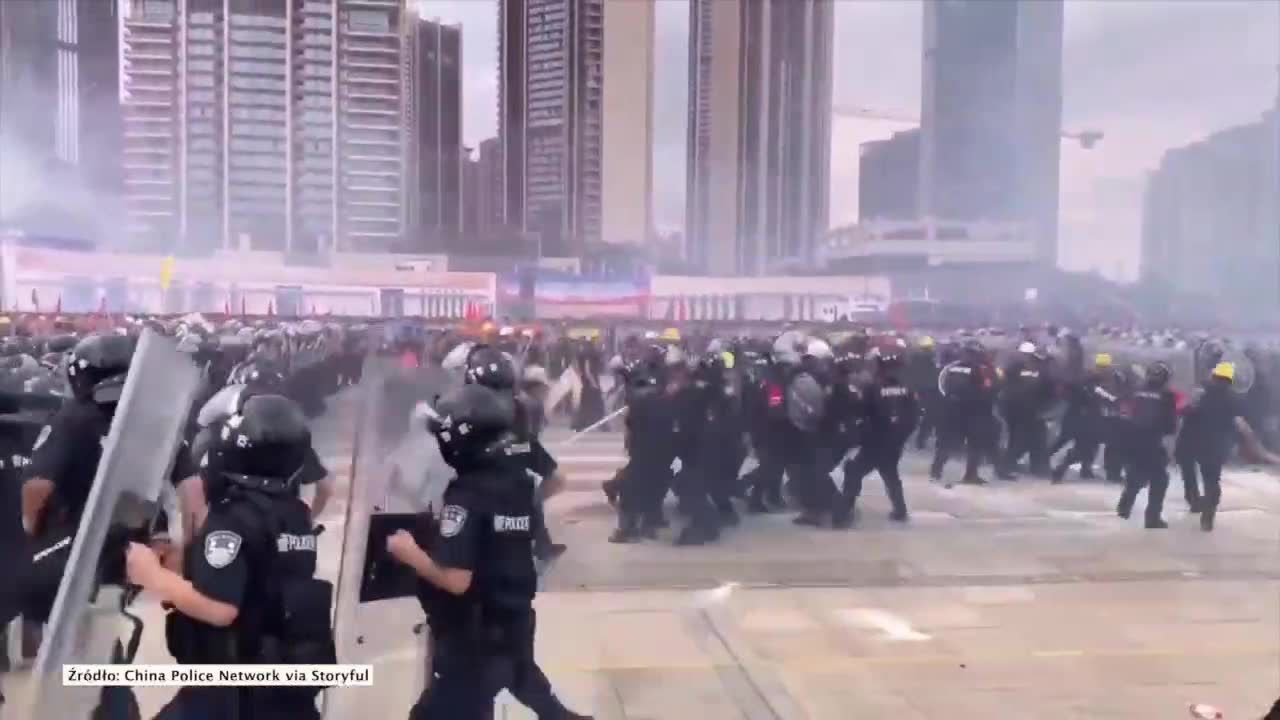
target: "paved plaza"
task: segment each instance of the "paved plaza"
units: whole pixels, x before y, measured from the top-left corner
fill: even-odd
[[[1187,718],[1190,703],[1212,703],[1230,720],[1260,718],[1280,693],[1280,477],[1243,467],[1228,471],[1217,531],[1205,534],[1185,508],[1176,474],[1165,512],[1171,529],[1152,532],[1113,516],[1118,487],[1069,477],[1060,487],[1038,480],[946,488],[925,479],[925,456],[910,455],[904,464],[912,520],[906,528],[891,523],[879,480],[868,478],[856,528],[844,532],[795,528],[787,515],[748,516],[716,546],[674,549],[670,530],[662,541],[620,546],[604,542],[615,521],[599,487],[624,461],[619,433],[600,433],[566,444],[567,432],[552,430],[548,441],[570,474],[571,490],[549,506],[554,534],[571,549],[549,572],[539,602],[539,661],[572,707],[604,720],[848,720]],[[335,717],[404,718],[421,682],[419,611],[415,601],[392,601],[362,608],[360,656],[343,660],[375,664],[375,688],[348,690],[332,699]],[[350,396],[317,429],[322,454],[344,485],[349,477]],[[326,512],[322,572],[336,576],[344,502]],[[141,661],[167,662],[157,616]],[[497,718],[533,718],[504,696]],[[143,691],[144,711],[154,712],[169,690]]]

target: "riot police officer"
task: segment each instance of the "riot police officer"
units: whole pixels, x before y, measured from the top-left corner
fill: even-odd
[[[1236,369],[1229,363],[1221,362],[1211,370],[1210,378],[1198,392],[1187,410],[1177,441],[1176,451],[1187,501],[1192,513],[1199,513],[1202,531],[1212,531],[1221,493],[1221,471],[1234,445],[1235,435],[1243,412],[1239,398],[1231,389]],[[1201,494],[1196,469],[1203,480],[1203,494]]]
[[[32,540],[33,563],[23,606],[27,650],[38,645],[39,626],[47,620],[88,498],[106,437],[129,370],[135,346],[134,338],[111,334],[89,336],[79,342],[69,354],[65,369],[72,396],[54,415],[37,437],[22,488],[22,522]],[[176,457],[170,479],[176,484],[195,473],[184,447]]]
[[[466,357],[464,374],[465,382],[483,385],[498,392],[511,394],[515,400],[516,420],[513,430],[517,441],[511,446],[511,456],[534,484],[536,502],[534,516],[534,553],[541,561],[550,561],[562,554],[567,547],[552,541],[546,522],[543,501],[558,493],[565,486],[565,480],[555,460],[540,441],[538,435],[540,409],[533,406],[529,399],[516,394],[516,372],[513,361],[508,354],[489,345],[474,345]]]
[[[130,580],[158,597],[170,609],[166,624],[166,638],[170,652],[179,663],[226,664],[330,664],[337,661],[330,626],[332,584],[315,577],[317,540],[308,506],[297,497],[296,484],[310,447],[310,433],[303,413],[296,403],[280,395],[251,395],[222,423],[201,470],[210,501],[209,512],[193,543],[187,546],[180,573],[163,566],[150,547],[131,543],[126,561]],[[230,718],[238,720],[293,720],[320,717],[314,704],[319,687],[183,687],[157,716],[157,720],[196,720]]]
[[[908,516],[899,466],[905,445],[919,423],[920,405],[917,396],[902,380],[903,346],[891,346],[874,353],[877,366],[877,377],[864,388],[861,394],[864,421],[862,443],[856,456],[844,466],[845,483],[833,517],[833,526],[840,528],[848,527],[852,522],[855,503],[860,495],[865,476],[874,469],[880,474],[892,507],[890,520],[905,522]]]
[[[931,479],[941,480],[945,465],[951,456],[963,449],[966,453],[966,464],[961,483],[974,484],[986,484],[978,472],[992,419],[990,415],[991,382],[984,372],[984,359],[981,345],[971,340],[962,349],[960,357],[944,366],[938,381],[943,393],[938,419],[936,448],[930,471]]]
[[[509,461],[515,440],[516,411],[514,397],[473,382],[450,392],[438,400],[427,424],[439,443],[442,456],[458,475],[446,489],[439,521],[431,537],[417,537],[403,530],[388,538],[388,552],[420,577],[419,597],[427,612],[432,635],[432,682],[411,711],[410,720],[476,720],[492,718],[494,697],[504,688],[512,688],[542,718],[565,720],[582,717],[567,710],[555,697],[533,657],[535,618],[532,602],[538,583],[531,550],[535,496],[527,477]]]
[[[1124,519],[1129,517],[1138,492],[1144,487],[1149,490],[1144,524],[1147,529],[1161,529],[1169,527],[1162,517],[1164,497],[1168,487],[1167,456],[1163,443],[1164,438],[1177,430],[1177,412],[1175,396],[1169,388],[1170,370],[1163,362],[1156,362],[1147,368],[1143,389],[1133,393],[1130,414],[1127,420],[1127,436],[1126,449],[1129,454],[1125,485],[1117,506],[1117,514]]]

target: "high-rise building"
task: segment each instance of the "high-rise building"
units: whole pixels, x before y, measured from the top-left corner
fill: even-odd
[[[1038,261],[1051,267],[1057,260],[1059,158],[1062,109],[1063,0],[995,4],[984,0],[949,0],[924,4],[920,217],[954,221],[1016,221],[1026,223],[1036,241]]]
[[[653,234],[652,205],[653,163],[653,121],[655,22],[654,0],[604,3],[603,94],[601,98],[603,117],[601,241],[610,244],[638,244],[648,242]]]
[[[407,132],[412,123],[408,15],[400,0],[127,0],[123,29],[124,153],[132,231],[142,242],[196,252],[225,248],[311,253],[339,250],[376,251],[403,249],[406,220]]]
[[[859,169],[859,217],[860,221],[887,220],[915,220],[918,209],[919,129],[913,129],[896,133],[888,139],[863,143],[860,148]]]
[[[55,91],[58,86],[58,69],[56,49],[58,8],[56,4],[34,0],[0,3],[0,159],[0,219],[8,219],[34,199],[30,194],[38,191],[30,185],[32,175],[43,172],[56,159],[55,148],[57,105]]]
[[[464,161],[462,193],[463,216],[462,231],[466,251],[470,253],[493,255],[504,249],[494,244],[503,241],[501,147],[498,138],[490,138],[481,142],[474,159],[469,157]]]
[[[91,0],[12,0],[0,3],[0,157],[0,216],[33,202],[79,214],[99,216],[119,191],[119,48],[117,3]]]
[[[450,26],[428,20],[417,20],[413,31],[414,88],[413,96],[415,125],[409,139],[413,147],[410,178],[410,218],[414,249],[421,251],[461,252],[466,249],[463,233],[463,194],[462,99],[462,39],[460,26]]]
[[[126,222],[125,228],[132,245],[159,249],[172,247],[180,241],[184,214],[181,208],[183,131],[181,125],[183,94],[180,90],[180,30],[178,6],[174,0],[128,0],[122,18],[121,43],[123,160],[122,165]],[[192,138],[186,142],[192,147],[202,147],[204,141]]]
[[[500,133],[504,162],[504,216],[507,226],[517,227],[529,237],[536,248],[512,248],[513,253],[533,251],[549,256],[578,256],[584,246],[599,242],[601,233],[602,95],[605,3],[601,0],[510,0],[500,5]]]
[[[1280,196],[1275,191],[1280,165],[1280,148],[1273,127],[1275,120],[1270,113],[1260,121],[1218,132],[1199,142],[1166,152],[1158,168],[1148,176],[1143,205],[1141,279],[1179,291],[1234,303],[1243,316],[1264,308],[1274,308],[1280,297],[1280,245],[1276,241],[1276,228],[1280,226]]]
[[[833,0],[728,3],[715,0],[690,0],[690,97],[686,251],[690,262],[706,272],[723,275],[760,274],[814,262],[814,248],[828,228],[833,22]]]

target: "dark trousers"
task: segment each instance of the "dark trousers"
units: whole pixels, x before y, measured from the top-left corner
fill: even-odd
[[[758,466],[749,473],[748,482],[751,488],[750,494],[754,498],[776,500],[782,500],[782,482],[785,466],[781,453],[774,449],[757,443],[756,453]]]
[[[448,633],[432,638],[432,670],[434,677],[430,687],[425,688],[410,713],[409,720],[493,720],[494,699],[504,688],[540,718],[558,718],[565,714],[566,709],[554,695],[549,681],[534,659],[535,617],[531,610],[527,618],[520,618],[501,629],[508,640],[493,645],[480,642],[465,633]]]
[[[1162,519],[1163,505],[1168,486],[1169,479],[1166,467],[1166,458],[1162,447],[1139,447],[1134,448],[1127,469],[1125,483],[1117,509],[1124,515],[1128,515],[1134,505],[1138,493],[1145,487],[1148,493],[1145,517],[1148,523]]]
[[[717,510],[711,499],[712,475],[713,463],[703,459],[697,459],[685,464],[675,478],[673,488],[679,500],[681,508],[686,512],[692,525],[705,530],[718,529]]]
[[[1221,476],[1223,464],[1219,461],[1191,456],[1179,458],[1179,467],[1184,489],[1184,496],[1190,507],[1201,510],[1217,510],[1221,496]],[[1199,478],[1203,479],[1203,495],[1200,490]]]
[[[661,518],[663,504],[671,482],[670,460],[664,456],[656,457],[651,453],[633,453],[628,464],[617,477],[618,507],[621,526],[639,524],[642,520],[649,521]]]
[[[874,470],[878,473],[884,482],[886,494],[896,512],[905,513],[907,509],[899,467],[905,444],[905,439],[872,439],[860,448],[853,459],[844,463],[844,483],[842,494],[843,509],[851,509],[861,494],[865,477]]]
[[[1048,464],[1047,439],[1047,427],[1043,420],[1035,416],[1013,416],[1008,419],[1009,439],[1006,453],[1003,459],[1003,466],[1008,471],[1012,471],[1025,455],[1029,455],[1031,473],[1046,472]]]
[[[807,446],[803,448],[796,448],[787,459],[785,469],[791,488],[805,513],[822,513],[832,509],[832,503],[836,495],[836,488],[829,474],[832,463],[827,453],[815,446]]]
[[[966,453],[965,479],[976,479],[985,442],[979,418],[969,418],[952,414],[944,416],[937,430],[937,443],[930,471],[931,478],[940,479],[945,466],[951,457],[962,452]]]

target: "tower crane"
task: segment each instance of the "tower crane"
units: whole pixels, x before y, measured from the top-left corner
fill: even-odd
[[[906,113],[897,113],[863,106],[841,105],[835,105],[832,109],[833,115],[840,117],[853,117],[914,125],[920,125],[919,118],[912,117]],[[1089,129],[1078,131],[1074,131],[1063,129],[1060,133],[1062,138],[1075,141],[1084,149],[1091,149],[1105,136],[1102,131]]]

